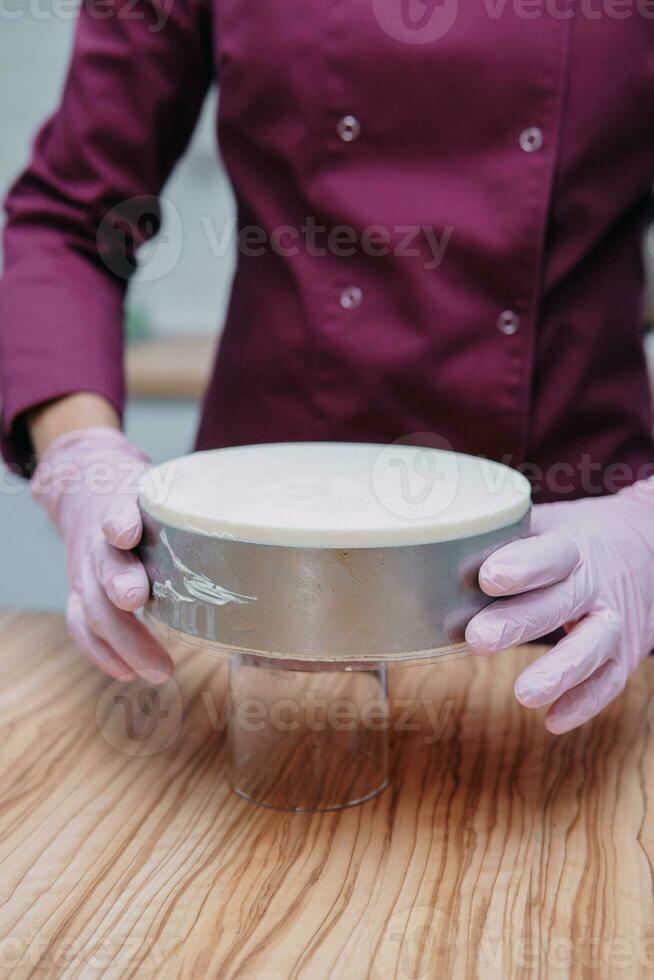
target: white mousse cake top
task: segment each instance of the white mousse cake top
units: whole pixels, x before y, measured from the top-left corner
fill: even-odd
[[[194,453],[150,469],[140,483],[140,506],[161,524],[244,542],[281,546],[345,549],[423,544],[473,536],[506,527],[520,520],[530,508],[530,487],[526,478],[513,469],[493,461],[436,449],[400,444],[326,443],[276,443],[235,447]]]

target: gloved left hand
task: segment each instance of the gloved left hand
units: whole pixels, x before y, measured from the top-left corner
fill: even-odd
[[[479,577],[481,587],[488,596],[501,597],[475,617],[467,627],[466,640],[475,653],[495,652],[545,636],[562,626],[568,635],[522,672],[515,684],[516,699],[527,708],[550,706],[544,724],[552,733],[563,733],[585,723],[622,692],[629,675],[654,647],[654,482],[643,481],[613,496],[535,506],[532,515],[531,536],[502,547],[483,563]]]
[[[147,457],[120,432],[110,427],[91,427],[67,432],[53,441],[43,454],[31,483],[32,496],[46,511],[61,535],[65,544],[70,585],[67,614],[69,632],[79,648],[98,666],[112,677],[127,681],[139,675],[154,683],[164,683],[173,666],[170,656],[133,613],[146,603],[150,589],[145,569],[132,550],[141,539],[142,521],[138,505],[138,479],[150,465]]]

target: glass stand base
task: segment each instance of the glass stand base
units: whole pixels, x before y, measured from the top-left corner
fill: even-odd
[[[230,656],[229,683],[230,708],[228,725],[229,773],[232,788],[243,799],[273,809],[296,812],[323,812],[354,806],[374,798],[388,785],[388,756],[390,720],[386,669],[339,671],[303,671],[259,665],[237,654]]]

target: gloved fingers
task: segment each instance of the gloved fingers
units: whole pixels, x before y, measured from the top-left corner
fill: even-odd
[[[149,584],[144,567],[133,553],[120,550],[109,544],[103,536],[98,541],[93,550],[93,565],[97,577],[111,603],[119,609],[126,611],[133,611],[143,606],[149,597]]]
[[[569,690],[550,707],[545,719],[545,727],[554,734],[561,734],[571,730],[585,723],[596,715],[622,692],[626,684],[628,674],[624,665],[617,660],[611,659],[602,666],[589,678],[576,687]]]
[[[523,671],[515,683],[516,700],[528,708],[539,708],[552,703],[568,691],[584,682],[609,660],[617,655],[621,638],[621,627],[618,618],[609,610],[591,613],[551,650],[542,656]]]
[[[514,541],[494,552],[482,565],[479,575],[480,588],[489,596],[512,596],[563,582],[576,568],[580,560],[580,553],[577,545],[572,539],[554,532]]]
[[[86,622],[92,633],[103,640],[123,659],[128,666],[154,683],[163,683],[173,673],[173,664],[171,658],[150,632],[130,613],[118,609],[111,603],[103,589],[92,572],[85,576],[81,592],[82,603]]]
[[[122,550],[131,550],[139,543],[142,533],[142,519],[137,500],[134,496],[125,494],[116,496],[108,506],[102,525],[103,534],[110,545]]]
[[[479,613],[471,620],[466,630],[466,642],[476,652],[497,652],[518,644],[541,638],[588,612],[585,603],[579,601],[571,584],[564,583],[495,602]]]
[[[66,617],[68,630],[76,646],[97,666],[109,676],[126,681],[134,679],[136,675],[130,667],[101,639],[93,634],[86,624],[80,593],[72,591],[69,596]]]

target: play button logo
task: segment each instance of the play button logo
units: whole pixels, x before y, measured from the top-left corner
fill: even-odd
[[[386,34],[398,41],[411,44],[424,44],[436,41],[445,36],[454,26],[458,12],[458,0],[371,0],[374,15],[379,25]]]

